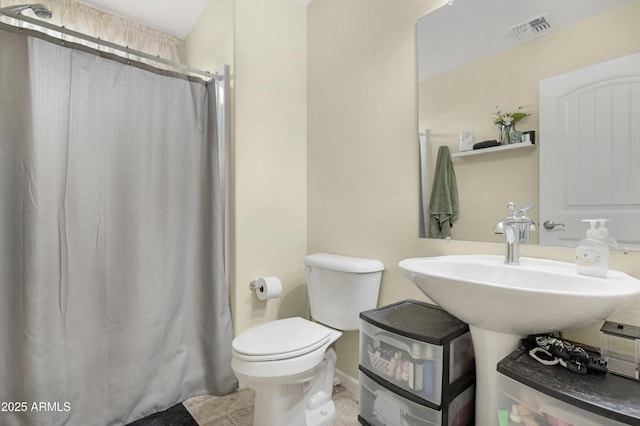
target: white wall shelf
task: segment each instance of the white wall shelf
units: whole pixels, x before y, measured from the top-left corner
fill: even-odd
[[[456,152],[451,154],[451,157],[460,157],[476,155],[485,154],[485,153],[501,151],[516,149],[529,148],[535,148],[537,145],[530,143],[523,142],[521,143],[517,143],[493,147],[474,150]]]

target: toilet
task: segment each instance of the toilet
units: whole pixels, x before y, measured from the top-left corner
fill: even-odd
[[[336,354],[331,345],[342,335],[342,331],[359,329],[359,312],[376,308],[383,266],[378,260],[343,256],[325,253],[316,253],[305,257],[305,268],[312,321],[297,317],[277,320],[258,325],[246,330],[234,338],[232,345],[232,368],[240,382],[255,391],[254,426],[317,426],[329,424],[335,414],[335,406],[332,400],[333,381],[336,363]]]

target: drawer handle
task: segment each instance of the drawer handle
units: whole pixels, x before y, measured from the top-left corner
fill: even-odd
[[[408,344],[396,338],[392,335],[385,333],[377,333],[375,336],[375,346],[380,346],[378,342],[383,342],[393,346],[396,348],[401,349],[405,351],[409,354],[411,354],[411,349]]]

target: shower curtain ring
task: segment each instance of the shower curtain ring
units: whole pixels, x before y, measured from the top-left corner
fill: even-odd
[[[102,52],[101,47],[104,47],[106,50],[106,46],[103,45],[101,37],[97,37],[98,42],[97,43],[97,47],[98,45],[96,52],[97,50],[97,55],[100,57],[102,57],[103,50]]]

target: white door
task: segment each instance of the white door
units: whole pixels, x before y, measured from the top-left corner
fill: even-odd
[[[616,239],[621,247],[640,248],[640,53],[638,53],[540,81],[540,244],[573,246],[584,237],[587,227],[581,220],[593,218],[608,218],[609,235]],[[549,231],[542,225],[546,221],[565,224]]]

